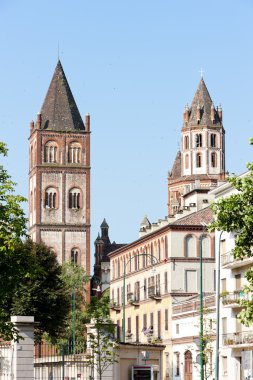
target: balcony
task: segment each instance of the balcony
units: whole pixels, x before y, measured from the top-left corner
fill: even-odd
[[[150,286],[148,289],[148,294],[149,298],[157,300],[161,300],[162,299],[160,291],[160,289],[156,289],[156,287],[154,286]]]
[[[118,303],[114,302],[110,302],[110,306],[109,304],[110,309],[117,311],[115,312],[120,312],[121,308],[121,305]]]
[[[131,298],[128,298],[128,304],[135,306],[139,306],[140,304],[140,296],[138,295],[134,295],[136,296],[132,296]]]
[[[190,312],[195,311],[199,311],[200,305],[200,303],[198,299],[196,300],[194,300],[182,302],[178,305],[177,304],[173,305],[173,309],[172,311],[173,315],[181,314]],[[208,296],[204,297],[203,302],[203,307],[206,308],[211,308],[215,306],[215,295],[210,295],[212,296]]]
[[[228,334],[224,334],[222,340],[222,342],[223,346],[233,348],[238,348],[253,347],[253,331],[248,331],[250,332],[241,332]]]
[[[227,308],[229,307],[233,308],[237,308],[241,307],[240,305],[240,301],[243,300],[251,300],[252,298],[252,294],[250,293],[245,293],[241,290],[237,290],[239,291],[229,292],[225,292],[221,293],[222,302],[223,306]]]
[[[227,252],[227,253],[221,255],[221,264],[224,269],[233,269],[241,267],[248,265],[253,264],[253,257],[246,257],[243,259],[235,259],[231,252]]]

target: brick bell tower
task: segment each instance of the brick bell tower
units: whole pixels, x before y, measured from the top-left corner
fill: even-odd
[[[79,112],[60,61],[58,61],[54,74],[41,110],[37,115],[36,123],[30,122],[29,156],[29,233],[33,241],[39,242],[44,241],[56,254],[60,263],[71,260],[84,267],[87,273],[90,273],[90,117],[87,113],[84,124]]]
[[[187,104],[184,111],[184,119],[183,126],[181,130],[181,142],[182,150],[178,151],[173,165],[168,177],[168,214],[172,215],[178,212],[183,206],[183,196],[187,193],[194,189],[209,189],[217,185],[217,181],[225,179],[225,132],[222,121],[222,110],[221,106],[215,108],[203,78],[201,78],[190,108]]]

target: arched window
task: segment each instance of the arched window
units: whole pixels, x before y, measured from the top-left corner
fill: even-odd
[[[211,167],[217,167],[217,156],[216,152],[212,152],[211,155]]]
[[[169,258],[168,257],[168,243],[167,236],[165,236],[165,259]]]
[[[57,190],[55,188],[51,187],[49,188],[47,188],[45,192],[45,207],[50,209],[54,209],[58,207],[57,196]]]
[[[202,253],[202,257],[208,258],[206,257],[211,257],[210,252],[210,240],[208,236],[203,236],[201,237]]]
[[[44,151],[44,162],[51,163],[56,163],[58,160],[58,147],[55,141],[49,141],[45,144]]]
[[[160,240],[158,240],[158,258],[157,256],[158,260],[159,262],[161,258],[161,253]]]
[[[184,147],[185,149],[189,149],[189,136],[185,136],[184,139]]]
[[[195,249],[195,240],[193,236],[190,235],[186,237],[185,242],[185,256],[188,257],[194,257],[196,256]]]
[[[195,137],[195,147],[202,147],[202,134],[196,134]]]
[[[210,143],[211,147],[216,147],[217,145],[216,146],[217,142],[217,138],[216,134],[211,134],[210,137]]]
[[[189,156],[187,153],[185,156],[185,169],[188,169],[189,167]]]
[[[202,157],[201,153],[197,153],[196,156],[196,167],[202,167]]]
[[[77,264],[78,262],[78,250],[77,248],[73,248],[72,250],[71,248],[71,261],[72,263]]]
[[[69,146],[68,155],[68,162],[71,163],[80,163],[81,161],[81,148],[80,144],[76,142],[72,142]]]
[[[74,188],[69,191],[69,208],[72,209],[77,209],[81,208],[81,194],[80,189],[76,188]]]

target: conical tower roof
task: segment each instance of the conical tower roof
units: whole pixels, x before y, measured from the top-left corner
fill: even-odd
[[[181,153],[179,149],[176,156],[176,157],[173,164],[171,172],[169,173],[169,177],[174,178],[182,177],[181,176]]]
[[[188,126],[195,126],[199,124],[202,125],[210,126],[214,124],[213,120],[211,120],[211,108],[214,107],[212,100],[203,78],[201,78],[197,89],[192,102],[190,111],[190,115],[189,119]],[[215,124],[220,123],[217,110],[214,109]],[[198,108],[200,111],[200,120],[198,120],[197,113]]]
[[[109,228],[109,226],[106,221],[106,219],[104,218],[102,223],[100,227],[103,228]]]
[[[62,66],[60,60],[58,62],[52,79],[45,99],[43,105],[41,109],[41,113],[42,121],[41,128],[44,129],[59,131],[75,131],[84,130],[85,127],[76,104],[67,80]]]

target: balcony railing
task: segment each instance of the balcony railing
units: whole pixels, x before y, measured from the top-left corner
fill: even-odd
[[[247,265],[253,262],[253,257],[246,257],[242,259],[240,259],[234,258],[233,253],[232,255],[231,251],[221,255],[221,264],[222,266],[227,268],[238,267],[242,266]]]
[[[200,305],[199,299],[195,301],[189,301],[183,302],[177,305],[175,305],[174,304],[172,313],[174,314],[187,313],[185,312],[195,311],[199,311]],[[208,296],[204,297],[203,302],[203,307],[205,308],[214,307],[215,305],[215,295],[210,295],[212,296]]]
[[[110,309],[112,309],[116,311],[120,311],[121,309],[121,305],[119,303],[115,302],[110,302],[110,306],[109,304]]]
[[[247,346],[253,346],[253,331],[249,331],[251,332],[242,332],[226,334],[223,335],[223,346],[238,346],[242,345]]]
[[[245,293],[241,290],[242,291],[237,291],[226,293],[222,296],[221,294],[222,300],[222,304],[225,306],[230,306],[235,305],[239,307],[241,305],[239,305],[241,300],[251,300],[252,298],[252,294],[250,293]]]

